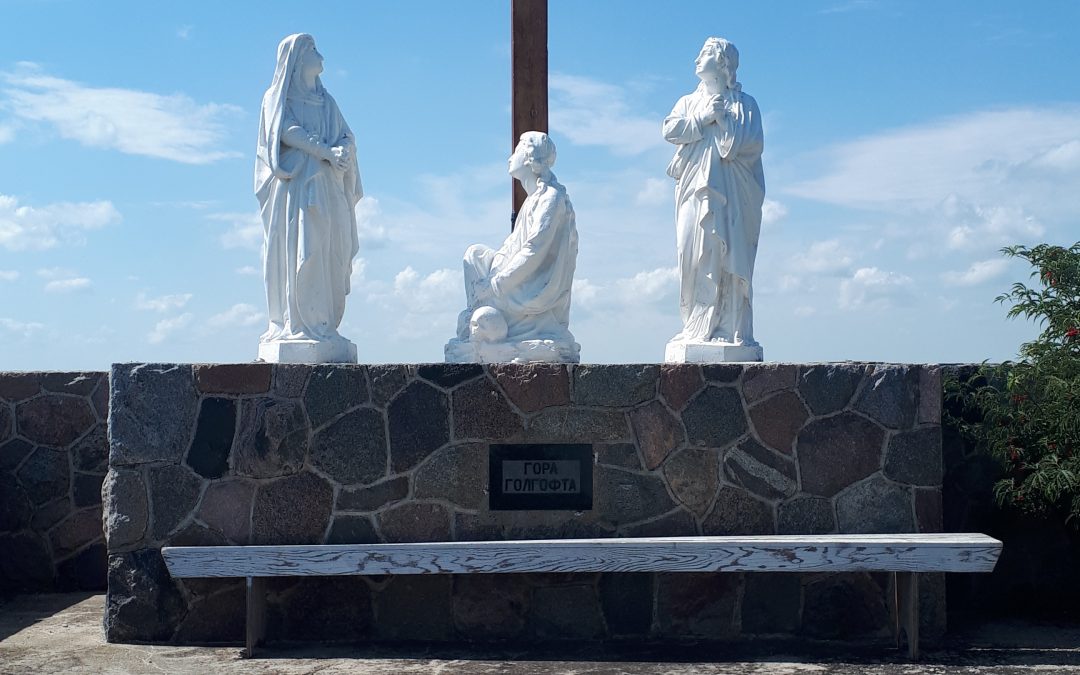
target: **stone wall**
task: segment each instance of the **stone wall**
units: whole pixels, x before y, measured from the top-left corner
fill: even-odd
[[[102,534],[101,507],[101,487],[108,465],[106,426],[109,394],[106,372],[62,372],[0,373],[0,594],[22,591],[101,589],[105,587],[106,554]]]
[[[110,572],[105,633],[110,641],[239,641],[244,591],[238,580],[172,581],[159,555],[162,545],[326,543],[719,534],[940,531],[941,523],[940,381],[936,367],[848,363],[814,365],[340,366],[124,364],[113,367],[110,470],[104,491]],[[270,586],[269,639],[407,639],[724,638],[764,634],[880,638],[887,635],[888,575],[714,574],[540,574],[277,579]],[[586,511],[489,511],[486,491],[488,443],[593,443],[594,509]],[[944,625],[944,592],[939,576],[924,584],[924,631],[939,635]]]

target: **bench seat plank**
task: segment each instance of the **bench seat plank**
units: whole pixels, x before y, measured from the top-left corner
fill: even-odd
[[[403,574],[568,572],[688,572],[787,571],[824,572],[869,571],[920,572],[991,572],[1001,551],[1002,542],[978,533],[947,534],[831,535],[629,538],[327,545],[168,547],[161,550],[171,576],[182,578],[362,575]]]

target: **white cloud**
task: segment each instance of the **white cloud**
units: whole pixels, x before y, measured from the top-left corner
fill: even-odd
[[[258,276],[262,273],[258,268],[249,265],[237,268],[235,271],[236,274],[244,276]]]
[[[0,144],[11,142],[15,136],[15,131],[12,126],[0,124]]]
[[[32,337],[44,328],[43,324],[35,322],[26,322],[15,320],[10,318],[0,317],[0,329],[7,333],[27,339]]]
[[[89,289],[92,284],[90,279],[83,277],[75,277],[77,278],[56,279],[47,283],[44,288],[45,292],[50,293],[66,293],[85,290]]]
[[[366,196],[357,203],[355,210],[358,236],[361,248],[382,248],[389,239],[386,228],[383,224],[384,217],[378,199],[371,196]]]
[[[646,179],[641,189],[635,197],[635,203],[642,205],[655,205],[662,204],[669,201],[674,202],[674,182],[670,179],[666,179],[650,177]]]
[[[150,344],[159,344],[166,340],[170,335],[187,327],[193,319],[194,315],[190,313],[185,313],[174,317],[163,319],[157,322],[153,330],[147,335],[147,339]]]
[[[206,327],[212,329],[221,329],[231,327],[244,327],[258,325],[266,320],[263,312],[251,304],[239,303],[225,311],[210,317],[206,323]]]
[[[5,281],[9,282],[17,280],[20,276],[20,273],[18,271],[10,270],[0,270],[0,281]]]
[[[941,277],[946,284],[958,286],[974,286],[999,277],[1006,271],[1010,262],[1002,258],[995,258],[973,262],[966,271],[947,271]]]
[[[677,267],[668,267],[639,272],[629,277],[619,278],[607,283],[595,283],[586,278],[574,280],[572,292],[574,306],[586,311],[599,310],[617,310],[644,305],[672,305],[678,290],[679,279]]]
[[[803,318],[813,316],[818,311],[815,307],[807,305],[797,306],[793,311],[793,314],[797,317]]]
[[[130,89],[94,87],[48,75],[36,64],[20,63],[14,71],[0,73],[2,104],[18,118],[51,125],[59,136],[92,147],[112,149],[125,153],[166,159],[191,164],[203,164],[241,155],[237,152],[221,150],[231,140],[225,129],[225,120],[242,112],[237,106],[211,103],[199,104],[183,94],[162,95]]]
[[[982,206],[970,203],[955,195],[951,195],[942,202],[939,209],[941,225],[938,229],[946,234],[946,245],[949,249],[975,252],[993,250],[1020,241],[1028,241],[1042,235],[1045,229],[1037,219],[1019,207],[999,206]]]
[[[55,279],[63,277],[72,277],[77,275],[76,271],[67,268],[55,267],[50,268],[41,268],[36,271],[36,275],[45,279]]]
[[[423,277],[409,265],[395,276],[393,284],[393,293],[396,300],[413,312],[441,312],[458,304],[464,304],[464,297],[462,289],[462,272],[446,268],[437,270]]]
[[[881,310],[890,308],[899,300],[907,296],[914,280],[902,274],[881,270],[875,267],[865,267],[856,270],[852,277],[841,281],[839,303],[841,308],[851,310],[865,308]]]
[[[846,274],[853,263],[853,257],[844,245],[837,239],[831,239],[812,243],[807,250],[792,257],[792,267],[797,270],[814,274]]]
[[[176,33],[177,37],[183,40],[187,40],[190,38],[193,27],[192,25],[182,25],[177,28]]]
[[[134,305],[136,309],[147,311],[164,312],[174,309],[179,309],[185,306],[188,302],[193,297],[191,293],[174,294],[169,294],[156,297],[149,297],[143,292],[139,292],[136,297]]]
[[[120,214],[110,201],[72,203],[60,202],[38,207],[20,205],[17,198],[0,194],[0,245],[12,251],[50,249],[62,244],[79,244],[84,242],[84,232],[104,227],[120,220]]]
[[[634,115],[625,88],[589,78],[553,72],[549,78],[551,97],[550,116],[552,128],[575,144],[603,146],[617,156],[635,155],[664,145],[659,120],[653,117]]]
[[[1037,206],[1056,191],[1059,200],[1075,192],[1075,172],[1080,171],[1078,139],[1080,135],[1080,107],[1074,105],[982,111],[888,131],[834,146],[807,157],[805,174],[817,177],[794,185],[787,192],[810,199],[847,206],[903,211],[911,207],[932,208],[953,193],[975,204],[1010,203],[1028,207]],[[1068,205],[1076,205],[1080,198],[1073,196],[1067,198]]]
[[[786,206],[779,202],[771,199],[765,199],[762,208],[762,225],[766,227],[776,224],[784,218],[788,214],[788,210]]]
[[[225,249],[240,248],[257,251],[261,250],[264,236],[262,218],[256,210],[248,213],[222,213],[207,215],[209,219],[228,223],[229,229],[220,236],[220,243]]]

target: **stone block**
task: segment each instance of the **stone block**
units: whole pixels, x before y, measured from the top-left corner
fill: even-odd
[[[38,394],[41,390],[41,374],[32,372],[6,372],[0,374],[0,398],[12,402],[27,399]]]
[[[643,470],[643,466],[636,446],[632,443],[601,444],[594,447],[597,458],[596,463],[634,470]]]
[[[69,558],[57,564],[56,576],[59,589],[66,591],[98,591],[105,590],[108,573],[107,554],[105,544],[100,542],[91,545]]]
[[[658,365],[628,364],[614,365],[578,365],[573,368],[573,387],[572,400],[576,405],[614,407],[628,407],[638,405],[655,397],[660,369]]]
[[[648,573],[620,573],[618,574],[601,574],[599,584],[599,595],[602,609],[608,631],[609,637],[645,637],[651,632],[654,591],[653,575]]]
[[[91,396],[91,402],[100,422],[106,422],[108,416],[109,406],[109,382],[107,373],[102,373],[100,382],[94,391]],[[107,567],[107,563],[103,563],[103,566]]]
[[[803,491],[816,495],[829,497],[875,472],[880,468],[884,432],[872,422],[850,412],[846,412],[839,415],[811,421],[799,434],[797,442],[797,452]]]
[[[595,469],[594,484],[594,509],[604,520],[617,526],[655,518],[676,508],[676,504],[669,495],[663,480],[658,476],[630,472],[598,465]]]
[[[700,534],[694,516],[684,508],[677,508],[672,511],[652,520],[624,525],[617,530],[617,535],[621,537],[656,537],[679,536],[694,536]]]
[[[388,543],[420,542],[425,541],[452,541],[450,515],[445,507],[439,504],[430,503],[406,502],[391,507],[377,515],[378,528],[384,541]]]
[[[549,408],[542,411],[528,422],[524,437],[527,442],[550,443],[576,443],[630,441],[630,430],[624,412],[611,410],[574,408]]]
[[[533,413],[549,407],[566,405],[570,403],[569,368],[564,364],[499,364],[489,366],[491,376],[499,385],[513,404],[524,413]]]
[[[39,534],[28,532],[22,532],[11,534],[0,534],[0,551],[4,551],[0,558],[0,590],[9,591],[38,591],[50,589],[54,576],[53,561],[47,545]]]
[[[8,532],[20,530],[29,525],[32,512],[31,503],[26,493],[11,474],[0,473],[0,532]]]
[[[870,576],[864,573],[850,574],[825,574],[817,576],[804,586],[804,605],[802,617],[802,633],[817,638],[849,638],[871,635],[881,632],[887,626],[888,613],[883,590]]]
[[[149,502],[151,507],[151,526],[153,538],[160,540],[165,538],[192,515],[203,489],[203,481],[186,467],[181,465],[164,465],[152,467],[148,473]]]
[[[758,437],[767,445],[773,449],[788,455],[792,455],[794,443],[809,415],[800,398],[792,391],[785,391],[757,405],[750,409],[750,417]]]
[[[231,542],[238,545],[246,545],[250,539],[252,502],[255,490],[254,485],[246,480],[233,478],[225,480],[211,482],[207,488],[199,507],[197,518],[219,532]]]
[[[392,577],[388,585],[375,596],[375,611],[378,618],[376,629],[380,638],[390,640],[417,640],[432,641],[447,640],[453,635],[451,589],[451,575],[403,575]]]
[[[689,403],[683,412],[682,419],[686,432],[688,442],[693,445],[718,448],[730,444],[748,431],[746,416],[741,398],[737,390],[731,387],[708,386]]]
[[[525,627],[530,604],[531,587],[528,582],[528,575],[518,574],[472,574],[453,576],[453,623],[457,634],[467,640],[503,640],[519,637]]]
[[[839,531],[846,534],[873,533],[909,533],[915,531],[913,516],[912,496],[909,490],[885,479],[878,475],[851,487],[839,494],[836,499],[836,509]]]
[[[304,464],[310,428],[301,406],[298,402],[265,397],[241,400],[237,439],[233,451],[233,465],[235,474],[257,478],[272,478],[297,473]]]
[[[716,383],[732,383],[737,381],[744,371],[745,365],[742,363],[711,363],[701,366],[703,375],[706,381]],[[760,361],[760,358],[740,358],[738,359],[721,359],[725,361]],[[759,352],[761,348],[756,348]],[[752,350],[755,348],[748,348]]]
[[[818,364],[799,368],[798,391],[813,413],[817,415],[826,415],[840,410],[847,406],[862,379],[865,370],[864,366],[849,364]]]
[[[372,521],[369,517],[357,515],[340,515],[335,515],[326,543],[330,544],[370,544],[379,543],[379,538]]]
[[[333,488],[327,481],[310,472],[303,472],[260,485],[256,489],[253,508],[251,540],[253,544],[321,544],[329,521],[333,503]]]
[[[646,405],[630,411],[629,416],[635,439],[645,461],[646,468],[652,470],[663,464],[669,454],[686,442],[686,434],[680,421],[659,401],[654,401]]]
[[[66,447],[97,424],[96,417],[87,399],[64,395],[45,395],[20,403],[16,407],[17,432],[31,442],[56,448]]]
[[[197,598],[192,604],[190,610],[177,627],[174,638],[178,643],[213,644],[225,642],[241,643],[245,640],[244,630],[246,615],[246,589],[242,583],[233,583],[218,592]]]
[[[69,459],[66,452],[46,447],[37,447],[21,465],[16,475],[26,494],[34,505],[40,505],[68,494],[71,480]]]
[[[832,533],[837,531],[831,500],[817,497],[798,497],[779,504],[777,512],[777,534],[823,534]]]
[[[769,450],[752,439],[748,439],[727,452],[724,461],[725,475],[732,484],[743,487],[759,497],[771,500],[792,496],[798,490],[796,468],[794,462]]]
[[[794,364],[761,364],[748,366],[741,385],[744,398],[748,404],[753,404],[781,391],[792,390],[796,387],[798,370]]]
[[[918,424],[940,424],[941,420],[943,390],[942,389],[942,371],[940,366],[921,366],[919,370],[919,398],[917,420]]]
[[[601,637],[604,632],[603,620],[595,588],[591,585],[573,584],[574,585],[540,586],[533,589],[529,621],[529,633],[537,638],[562,640],[573,639],[595,639]]]
[[[0,443],[7,441],[13,436],[15,427],[14,417],[8,404],[0,403]]]
[[[356,408],[315,433],[312,443],[311,463],[341,485],[372,483],[386,476],[387,456],[386,433],[382,412],[372,408]]]
[[[659,391],[666,403],[675,411],[680,411],[693,396],[697,394],[705,384],[701,372],[701,367],[696,364],[662,364],[660,372]]]
[[[741,628],[743,633],[756,634],[764,634],[793,633],[799,628],[802,597],[802,583],[800,573],[784,573],[754,574],[745,574],[745,583],[741,609]]]
[[[6,472],[10,472],[16,469],[31,453],[34,449],[34,445],[20,438],[15,438],[0,444],[0,471]]]
[[[171,638],[176,627],[186,615],[187,606],[175,583],[171,578],[158,549],[145,549],[109,556],[108,585],[104,622],[106,640],[112,643],[166,641]]]
[[[140,364],[115,364],[111,373],[110,430],[110,463],[114,466],[140,464],[161,461],[179,462],[188,448],[190,435],[195,425],[198,400],[191,367],[185,365]]]
[[[231,543],[219,532],[194,522],[192,522],[167,538],[163,544],[167,546],[225,546]]]
[[[209,397],[201,401],[194,437],[187,453],[186,464],[199,475],[205,478],[218,478],[224,475],[229,467],[229,458],[236,429],[236,402],[232,399]]]
[[[494,383],[486,377],[475,379],[455,389],[452,395],[452,401],[455,438],[459,440],[474,439],[495,441],[504,439],[521,433],[524,427],[523,420],[510,406]]]
[[[471,510],[482,508],[485,502],[488,472],[487,467],[487,446],[483,444],[459,444],[445,447],[437,451],[423,464],[417,470],[414,477],[414,499],[435,499],[444,500],[462,508]]]
[[[319,428],[339,415],[369,401],[368,387],[364,368],[354,365],[326,364],[312,367],[304,397],[304,401],[308,417],[313,428]]]
[[[44,372],[40,376],[42,386],[47,392],[70,394],[76,396],[85,397],[92,393],[103,377],[103,373],[95,372]]]
[[[775,530],[773,511],[769,505],[756,499],[746,490],[723,485],[718,492],[716,500],[711,511],[702,523],[701,529],[704,535],[758,535],[773,534]]]
[[[942,492],[939,488],[915,489],[915,515],[918,532],[923,533],[934,533],[944,531],[943,516],[943,507]]]
[[[72,500],[69,497],[65,496],[33,509],[30,521],[30,527],[37,532],[44,532],[50,529],[70,514],[74,509]]]
[[[149,509],[146,488],[139,472],[114,467],[106,477],[103,488],[104,531],[110,551],[117,551],[142,542],[146,533],[149,516]]]
[[[372,365],[368,366],[368,375],[373,405],[383,408],[403,389],[412,377],[412,371],[409,366],[403,365]]]
[[[107,433],[107,428],[105,424],[97,424],[90,432],[76,442],[71,448],[73,458],[74,468],[79,471],[104,474],[108,469],[108,461],[109,447]]]
[[[273,396],[278,397],[296,399],[303,396],[311,370],[311,366],[303,364],[292,364],[276,363],[271,365],[272,371],[272,388]]]
[[[719,483],[719,451],[711,448],[688,448],[674,455],[664,464],[663,473],[671,492],[678,501],[700,517],[706,514],[716,495]]]
[[[301,579],[287,591],[280,594],[280,600],[268,608],[267,634],[269,639],[329,642],[355,642],[371,638],[374,631],[373,603],[370,589],[362,578],[353,576],[315,577]]]
[[[868,376],[868,380],[853,408],[876,420],[886,427],[894,429],[907,429],[913,425],[917,413],[919,378],[918,369],[910,366],[880,366]]]
[[[202,364],[193,366],[196,385],[200,392],[211,394],[253,394],[266,393],[271,389],[272,367],[270,363],[245,363],[243,364]]]
[[[943,473],[941,450],[942,444],[941,428],[936,425],[913,430],[896,433],[889,441],[886,449],[883,473],[887,478],[906,484],[931,487],[942,485]]]
[[[388,405],[388,416],[391,460],[393,471],[398,472],[410,470],[433,452],[448,442],[450,437],[449,404],[447,395],[429,384],[421,381],[413,381]]]
[[[59,560],[67,557],[74,553],[84,546],[102,537],[102,514],[100,508],[90,508],[73,513],[53,528],[49,533],[49,537],[53,558]]]
[[[78,508],[97,505],[101,504],[101,493],[104,475],[98,474],[75,473],[72,489],[72,496],[74,504]]]
[[[483,366],[476,364],[452,364],[437,363],[433,364],[424,364],[417,367],[417,375],[421,378],[446,389],[450,389],[460,384],[483,374]]]
[[[736,609],[739,591],[743,575],[735,573],[711,574],[688,574],[662,573],[655,576],[657,587],[655,614],[657,631],[661,637],[698,637],[708,639],[732,638],[737,634]]]
[[[340,511],[373,511],[407,498],[409,490],[409,482],[407,477],[399,476],[366,487],[347,489],[343,489],[339,494],[336,509]]]

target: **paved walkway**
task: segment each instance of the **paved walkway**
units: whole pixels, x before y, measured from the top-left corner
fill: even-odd
[[[103,595],[63,594],[19,597],[0,604],[0,673],[131,674],[155,673],[232,675],[236,673],[397,675],[415,673],[447,675],[481,674],[604,675],[701,675],[712,673],[755,675],[884,673],[910,675],[926,673],[1080,673],[1080,625],[1067,626],[1025,623],[993,623],[952,637],[945,650],[927,653],[919,664],[906,663],[896,652],[883,655],[879,649],[837,654],[837,646],[799,647],[798,655],[769,654],[767,648],[752,643],[737,653],[730,647],[708,647],[661,651],[644,648],[618,651],[599,646],[490,653],[467,652],[453,649],[395,651],[357,647],[270,647],[256,660],[241,660],[237,648],[178,647],[105,644],[101,631]]]

